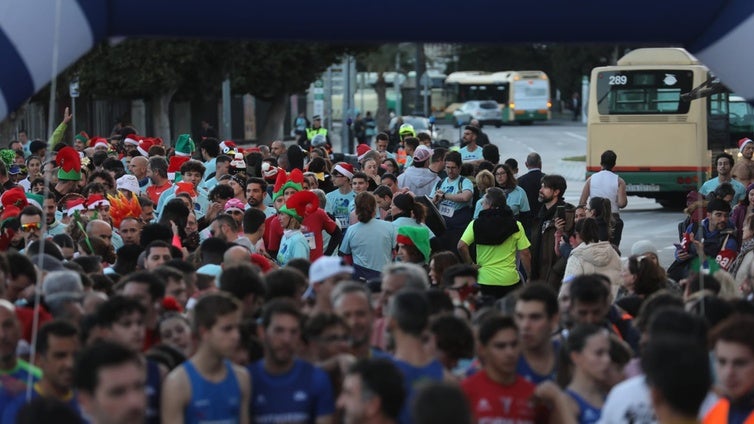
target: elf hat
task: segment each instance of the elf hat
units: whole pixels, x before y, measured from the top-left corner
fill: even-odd
[[[91,194],[86,200],[85,205],[88,210],[95,210],[101,206],[110,206],[110,202],[102,195],[98,194]]]
[[[77,181],[81,180],[81,159],[78,152],[70,146],[66,146],[61,149],[56,156],[55,161],[59,167],[58,172],[58,180]]]
[[[42,195],[30,192],[26,192],[28,193],[25,193],[28,203],[40,209],[41,210],[43,210],[44,197]]]
[[[279,213],[284,213],[296,219],[300,222],[306,217],[315,212],[319,206],[319,199],[317,195],[310,191],[299,191],[291,196],[283,207],[280,209]]]
[[[179,156],[183,156],[190,157],[196,149],[194,141],[191,138],[189,134],[182,134],[178,136],[175,145],[175,154]]]
[[[9,206],[13,206],[22,209],[28,205],[28,201],[23,189],[18,186],[11,189],[5,191],[0,197],[0,202],[4,208],[8,208]]]
[[[372,150],[371,147],[364,143],[358,145],[356,149],[357,151],[357,158],[360,162],[368,152]]]
[[[426,227],[406,226],[398,228],[397,242],[400,244],[415,246],[423,256],[425,263],[429,261],[430,253],[431,252],[429,240],[429,231]]]
[[[303,191],[303,173],[298,169],[294,169],[290,174],[286,175],[285,172],[279,172],[275,185],[273,193],[273,201],[284,194],[287,188],[292,188],[298,191]]]
[[[90,138],[86,132],[82,131],[80,133],[74,136],[74,143],[75,141],[79,141],[82,143],[86,146]]]
[[[748,138],[744,137],[745,138],[741,138],[738,142],[738,144],[740,152],[744,152],[743,151],[746,145],[750,143],[754,143],[754,141]]]
[[[335,171],[346,177],[350,180],[353,176],[354,170],[352,165],[345,162],[340,162],[335,165],[334,170]]]

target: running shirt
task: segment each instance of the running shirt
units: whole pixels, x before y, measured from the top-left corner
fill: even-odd
[[[309,245],[303,233],[299,230],[286,230],[281,241],[280,247],[276,258],[279,265],[284,266],[291,260],[297,258],[309,259],[310,253]]]
[[[172,185],[168,180],[163,186],[158,186],[152,185],[146,188],[146,193],[148,197],[152,200],[155,205],[158,205],[159,199],[163,192],[164,192],[172,187]]]
[[[538,415],[543,413],[534,404],[531,399],[537,386],[517,375],[513,385],[506,386],[492,380],[485,371],[481,370],[472,376],[467,378],[461,383],[461,387],[468,400],[477,423],[504,423],[531,424],[542,421]]]
[[[463,163],[464,162],[479,160],[483,159],[483,148],[477,145],[474,151],[470,151],[468,146],[462,148],[458,151],[461,155]]]
[[[8,403],[2,411],[0,423],[16,423],[16,417],[21,408],[28,403],[26,397],[26,393],[21,393]],[[75,411],[80,418],[82,415],[81,410],[76,397],[73,391],[61,401],[71,408],[71,410]],[[43,396],[40,391],[39,383],[35,383],[31,392],[31,397],[29,401]]]
[[[447,194],[458,194],[467,190],[473,193],[474,187],[470,179],[460,176],[453,180],[446,178],[442,181],[438,188]],[[473,208],[473,198],[468,202],[457,202],[449,200],[443,200],[439,203],[438,208],[440,214],[447,218],[453,216],[454,212],[466,207]],[[463,179],[459,182],[459,178]]]
[[[252,381],[251,421],[260,424],[282,423],[289,424],[315,423],[315,419],[333,414],[335,409],[335,403],[330,380],[324,371],[305,361],[297,359],[290,371],[281,375],[269,375],[264,368],[264,361],[260,360],[248,367]]]
[[[358,222],[350,227],[346,232],[341,244],[340,251],[346,255],[352,255],[354,264],[371,270],[380,272],[384,266],[392,261],[392,251],[395,244],[396,236],[396,231],[391,223],[381,220],[373,219],[366,223]]]
[[[324,254],[324,246],[323,233],[333,233],[337,227],[336,222],[331,219],[323,209],[319,208],[313,213],[305,217],[302,222],[302,226],[301,230],[309,246],[310,252],[309,261],[313,262]],[[275,251],[279,250],[284,231],[278,219],[268,219],[265,228],[266,237],[265,244],[268,250]]]
[[[545,381],[555,381],[557,372],[557,362],[549,374],[544,375],[538,374],[530,367],[523,354],[520,356],[517,364],[516,373],[528,381],[536,385],[537,385]],[[552,346],[555,353],[556,362],[558,357],[560,348],[560,342],[557,340],[552,340]]]
[[[184,411],[184,423],[191,424],[234,424],[239,422],[241,408],[246,406],[241,404],[242,400],[241,389],[230,361],[224,360],[226,371],[226,377],[220,382],[216,383],[206,380],[198,371],[190,360],[182,363],[191,384],[191,399]]]
[[[145,390],[147,395],[147,406],[145,422],[149,424],[159,424],[161,420],[160,413],[160,405],[161,383],[160,369],[158,363],[152,360],[146,359],[147,377]],[[147,331],[147,335],[151,332]],[[148,339],[145,336],[145,341]]]
[[[443,366],[438,360],[432,360],[428,365],[421,367],[417,367],[396,358],[391,358],[394,364],[401,372],[404,378],[404,386],[406,395],[404,405],[399,416],[399,424],[407,424],[411,423],[410,414],[410,406],[417,388],[424,382],[429,381],[443,381]]]
[[[601,408],[597,408],[590,404],[578,394],[570,389],[566,389],[566,393],[574,399],[578,405],[579,409],[579,415],[576,420],[581,424],[593,424],[598,422],[600,418],[601,414]]]
[[[350,222],[349,217],[351,206],[355,199],[355,193],[350,190],[347,194],[343,194],[337,189],[326,195],[326,204],[325,211],[334,216],[336,221],[343,231],[348,227]]]

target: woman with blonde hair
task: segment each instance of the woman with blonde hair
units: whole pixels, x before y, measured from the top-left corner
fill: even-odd
[[[476,203],[473,217],[474,219],[478,218],[479,214],[483,208],[483,202],[484,196],[488,188],[495,187],[495,179],[493,175],[489,170],[483,170],[478,172],[475,179],[476,186],[479,193],[479,199]]]

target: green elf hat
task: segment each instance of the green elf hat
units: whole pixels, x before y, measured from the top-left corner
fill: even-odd
[[[279,212],[286,214],[296,219],[300,222],[305,218],[315,212],[319,207],[319,199],[316,194],[310,191],[299,191],[291,196],[283,207],[280,208]]]
[[[429,231],[426,227],[408,226],[398,228],[397,243],[407,245],[415,246],[423,256],[425,263],[429,261],[431,250],[429,240]]]
[[[28,203],[37,207],[41,210],[43,210],[44,197],[42,195],[30,192],[25,193]]]
[[[196,149],[194,141],[191,138],[189,134],[182,134],[178,136],[175,145],[175,155],[180,156],[191,156]]]
[[[86,146],[90,138],[86,132],[82,131],[81,132],[73,137],[74,141],[79,141],[85,145]]]
[[[67,146],[60,149],[55,159],[56,164],[59,166],[58,175],[58,180],[71,181],[81,181],[81,159],[78,152],[74,148]]]
[[[273,191],[273,202],[279,197],[282,196],[287,188],[293,188],[299,192],[303,190],[303,175],[302,171],[298,169],[294,169],[288,176],[283,172],[279,172]]]

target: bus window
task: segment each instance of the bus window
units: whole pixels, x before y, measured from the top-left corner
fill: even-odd
[[[689,71],[665,70],[646,70],[636,71],[624,70],[622,71],[605,71],[599,73],[596,86],[599,113],[603,115],[630,114],[683,114],[688,113],[690,104],[680,99],[681,94],[689,91],[693,86],[693,73]]]

